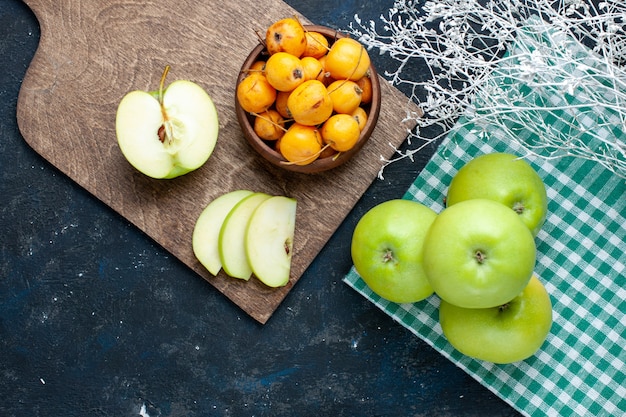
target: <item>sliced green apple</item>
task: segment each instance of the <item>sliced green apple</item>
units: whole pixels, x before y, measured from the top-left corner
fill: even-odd
[[[177,80],[164,89],[164,80],[169,68],[164,71],[159,90],[154,93],[138,90],[127,93],[122,99],[118,107],[116,117],[116,134],[121,151],[130,164],[145,175],[155,178],[172,178],[185,174],[198,168],[206,162],[212,153],[217,141],[219,127],[216,107],[208,94],[196,83],[186,80]]]
[[[289,279],[290,274],[297,204],[295,199],[282,196],[273,196],[260,204],[254,211],[248,223],[245,235],[245,252],[252,271],[257,278],[270,287],[277,287],[286,285]]]
[[[219,255],[223,270],[229,276],[245,280],[249,280],[252,274],[252,270],[247,258],[244,243],[245,235],[249,220],[257,207],[264,201],[272,197],[267,194],[258,192],[245,197],[233,207],[225,219],[220,230],[218,241],[218,247]]]
[[[218,197],[209,203],[201,213],[196,222],[192,237],[192,246],[195,255],[202,265],[213,275],[217,275],[222,267],[218,248],[219,234],[224,221],[228,214],[239,201],[253,193],[252,191],[242,189],[229,192]]]

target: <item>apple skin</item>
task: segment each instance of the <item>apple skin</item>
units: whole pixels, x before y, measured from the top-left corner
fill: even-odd
[[[422,267],[422,247],[427,231],[437,216],[433,210],[415,201],[396,199],[378,204],[362,216],[354,230],[351,245],[351,255],[356,270],[373,292],[390,301],[398,303],[409,303],[421,301],[434,293]]]
[[[446,205],[451,206],[462,201],[477,198],[485,198],[500,202],[514,210],[535,236],[544,224],[547,214],[547,194],[545,186],[540,176],[526,161],[515,155],[508,153],[491,153],[478,156],[471,160],[462,167],[453,178],[447,192]]]
[[[535,354],[545,341],[550,331],[552,324],[552,306],[549,294],[539,279],[534,274],[528,284],[523,291],[511,300],[503,305],[484,309],[469,309],[453,305],[442,299],[439,310],[439,321],[445,336],[453,347],[465,355],[478,359],[499,364],[505,364],[524,360]]]
[[[252,194],[252,191],[240,189],[223,194],[210,202],[201,213],[196,221],[192,236],[192,248],[196,257],[200,262],[212,275],[216,276],[222,268],[219,252],[219,234],[224,221],[234,206],[244,198]]]
[[[170,84],[163,92],[163,110],[156,93],[136,90],[126,94],[119,103],[116,115],[116,134],[121,151],[130,164],[139,171],[150,177],[160,179],[170,179],[183,175],[200,167],[206,162],[212,153],[216,144],[219,130],[218,116],[214,103],[202,87],[190,81],[178,80]],[[173,140],[161,142],[158,132],[165,123],[164,111],[169,119]]]
[[[436,293],[448,302],[465,308],[486,308],[501,305],[520,293],[530,280],[536,262],[536,247],[531,232],[512,210],[500,203],[485,199],[474,199],[461,202],[442,210],[429,229],[424,245],[423,256],[423,266],[429,281]]]

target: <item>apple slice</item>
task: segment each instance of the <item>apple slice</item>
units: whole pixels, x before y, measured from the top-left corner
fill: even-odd
[[[252,274],[252,270],[247,258],[244,242],[246,230],[250,219],[256,208],[264,201],[272,197],[266,193],[256,192],[246,197],[245,197],[234,206],[225,219],[220,230],[218,241],[218,248],[220,260],[225,273],[232,277],[245,280],[249,280]]]
[[[273,196],[262,203],[257,207],[249,221],[245,235],[245,250],[248,261],[255,276],[266,285],[272,287],[284,286],[289,281],[295,228],[296,208],[297,204],[295,199],[282,196]]]
[[[222,267],[218,248],[219,234],[223,223],[228,214],[239,201],[253,193],[252,191],[242,189],[229,192],[218,197],[209,203],[201,213],[196,222],[192,237],[192,246],[195,255],[202,265],[213,275],[217,275]]]
[[[219,127],[217,111],[212,100],[202,87],[188,80],[177,80],[164,89],[164,79],[170,67],[166,67],[158,92],[134,91],[125,94],[118,107],[116,117],[116,134],[121,151],[130,164],[145,175],[155,178],[172,178],[185,174],[202,166],[212,154],[217,141]]]

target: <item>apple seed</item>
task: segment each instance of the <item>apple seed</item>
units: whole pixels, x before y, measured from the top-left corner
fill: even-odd
[[[163,143],[165,142],[165,126],[163,125],[161,125],[158,130],[157,134],[160,142]]]

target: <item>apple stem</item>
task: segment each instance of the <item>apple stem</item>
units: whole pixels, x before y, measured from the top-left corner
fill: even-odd
[[[170,69],[169,64],[165,67],[159,83],[158,100],[161,108],[164,124],[158,129],[158,136],[161,143],[165,143],[166,140],[171,141],[172,136],[171,127],[167,113],[164,106],[163,98],[164,92],[165,80]]]
[[[523,213],[525,209],[524,204],[520,202],[516,202],[513,206],[513,210],[518,214],[522,214]]]
[[[161,77],[159,87],[159,102],[162,106],[163,104],[163,96],[165,81],[166,78],[168,73],[169,73],[170,67],[169,65],[166,65]]]
[[[475,253],[475,257],[478,263],[480,264],[484,263],[484,262],[487,257],[481,250],[477,250]]]

